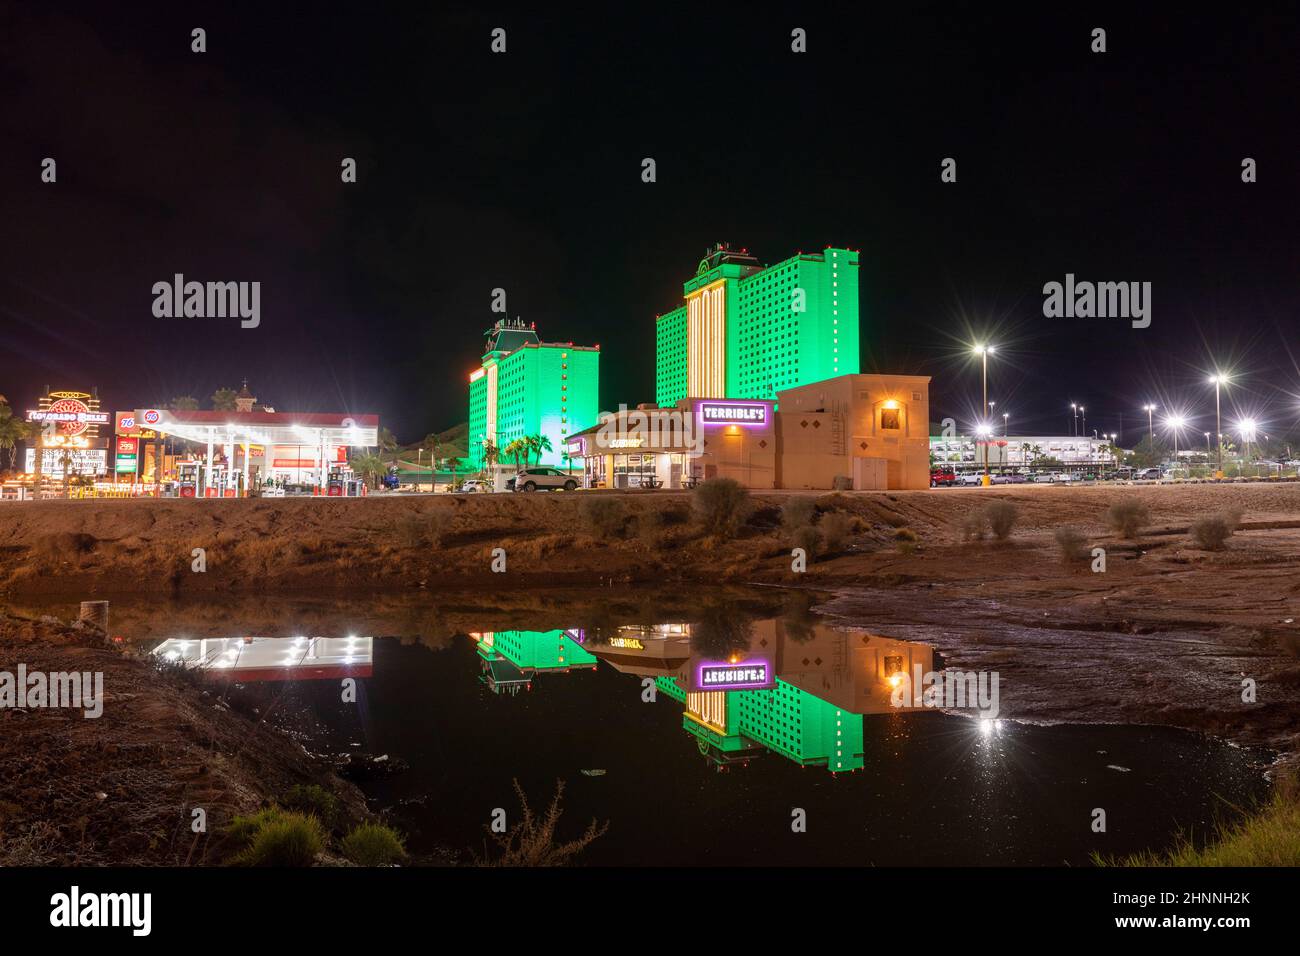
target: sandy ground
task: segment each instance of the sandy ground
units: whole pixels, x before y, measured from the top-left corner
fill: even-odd
[[[636,582],[877,584],[917,575],[994,580],[1005,571],[1001,557],[961,549],[960,520],[986,502],[1002,499],[1018,504],[1017,542],[1036,547],[1060,525],[1071,524],[1096,537],[1105,531],[1104,512],[1113,500],[1137,497],[1150,507],[1151,525],[1143,540],[1175,559],[1213,571],[1242,564],[1235,544],[1230,558],[1186,551],[1188,523],[1230,506],[1241,509],[1251,541],[1271,535],[1281,553],[1251,548],[1255,574],[1295,572],[1293,542],[1300,533],[1300,484],[1153,487],[1009,487],[911,492],[819,494],[780,491],[752,496],[750,519],[735,540],[720,543],[699,534],[686,493],[608,493],[622,502],[627,512],[622,536],[595,536],[581,513],[581,499],[605,493],[373,497],[368,499],[138,500],[13,502],[0,504],[0,593],[13,597],[130,592],[176,593],[398,588],[597,587]],[[779,507],[789,496],[813,496],[821,511],[844,511],[857,522],[845,556],[813,567],[806,579],[789,572],[790,535],[781,528]],[[916,533],[923,547],[912,559],[901,560],[892,549],[892,535],[902,526]],[[492,573],[495,549],[505,551],[506,573]],[[1054,574],[1069,592],[1077,588],[1068,575]],[[195,549],[202,549],[205,571],[195,571]]]
[[[15,674],[21,662],[29,672],[102,672],[104,701],[101,717],[86,718],[82,711],[49,707],[0,710],[0,865],[198,865],[215,863],[223,854],[220,833],[233,815],[253,810],[297,784],[320,784],[335,793],[354,822],[368,815],[360,792],[328,771],[289,738],[224,703],[219,685],[207,686],[158,669],[102,639],[102,635],[49,620],[23,619],[0,613],[0,670]],[[195,807],[207,812],[206,833],[191,831]]]

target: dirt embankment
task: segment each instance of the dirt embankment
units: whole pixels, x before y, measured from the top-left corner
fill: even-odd
[[[752,495],[749,518],[734,539],[722,543],[700,533],[688,495],[678,493],[489,495],[332,499],[50,501],[0,504],[0,590],[15,598],[42,594],[86,596],[98,592],[244,592],[373,588],[540,587],[594,587],[637,582],[892,584],[911,578],[988,580],[1027,568],[1044,572],[1037,551],[1058,527],[1069,523],[1094,536],[1105,534],[1104,511],[1113,500],[1138,497],[1152,513],[1143,548],[1159,547],[1183,567],[1216,571],[1243,564],[1236,546],[1225,557],[1186,550],[1186,527],[1199,516],[1230,507],[1241,508],[1250,540],[1272,538],[1283,554],[1252,548],[1253,572],[1267,574],[1289,565],[1285,549],[1300,538],[1300,486],[1240,486],[948,489],[930,492],[812,494],[779,491]],[[820,512],[840,511],[852,518],[847,539],[835,558],[815,563],[804,576],[790,572],[791,532],[782,528],[780,506],[799,494],[814,499]],[[1011,500],[1019,507],[1015,551],[993,553],[961,546],[961,519],[992,500]],[[582,500],[595,496],[615,498],[624,510],[613,530],[598,531],[586,518]],[[915,533],[921,548],[907,557],[895,551],[892,538],[899,527]],[[493,573],[493,560],[504,552],[505,572]]]
[[[224,852],[222,832],[232,817],[279,798],[296,785],[321,785],[340,799],[344,825],[368,816],[360,790],[336,777],[289,738],[250,716],[234,712],[222,699],[221,688],[162,671],[103,640],[99,632],[63,625],[52,619],[34,620],[0,614],[0,671],[16,676],[21,663],[27,674],[102,673],[102,706],[71,708],[10,706],[0,711],[0,865],[198,865],[219,862]],[[206,813],[205,831],[194,833],[195,809]]]

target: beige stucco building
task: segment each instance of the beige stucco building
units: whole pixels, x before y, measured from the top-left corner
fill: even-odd
[[[778,392],[778,424],[777,487],[822,489],[831,488],[837,475],[850,479],[855,490],[920,489],[929,488],[929,376],[850,374]]]
[[[683,399],[670,409],[645,406],[602,414],[600,424],[571,436],[565,448],[569,458],[583,463],[584,486],[591,488],[683,488],[710,478],[729,477],[752,489],[832,489],[840,477],[853,490],[925,489],[929,487],[928,376],[849,374],[778,392],[778,403],[745,399]]]

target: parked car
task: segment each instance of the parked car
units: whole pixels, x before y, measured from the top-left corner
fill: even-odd
[[[991,480],[991,484],[1016,484],[1025,483],[1027,480],[1026,476],[1017,472],[1011,472],[994,475]]]
[[[532,492],[539,490],[555,490],[574,491],[578,486],[578,480],[572,475],[559,469],[537,466],[521,470],[515,477],[506,480],[507,489],[511,491]]]
[[[975,472],[973,473],[965,473],[957,477],[956,483],[965,486],[982,485],[983,475],[981,472]]]
[[[1134,476],[1137,480],[1157,480],[1162,478],[1162,470],[1157,467],[1140,469]]]
[[[490,493],[492,490],[492,486],[486,479],[467,479],[461,483],[458,489],[458,493]]]
[[[930,487],[949,486],[955,485],[957,481],[957,477],[953,469],[949,468],[932,468],[930,472]]]
[[[1034,475],[1032,478],[1033,483],[1053,483],[1056,479],[1056,475],[1053,473],[1043,473],[1041,472]]]

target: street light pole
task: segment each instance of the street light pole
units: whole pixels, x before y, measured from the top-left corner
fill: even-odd
[[[1217,371],[1209,380],[1215,385],[1216,419],[1216,433],[1219,437],[1216,459],[1216,478],[1222,478],[1222,439],[1220,393],[1220,387],[1228,382],[1228,376]]]
[[[1153,417],[1153,413],[1156,408],[1154,404],[1150,404],[1144,405],[1144,410],[1148,412],[1149,434],[1149,443],[1154,449],[1154,438]]]
[[[994,347],[980,344],[974,347],[975,352],[981,356],[982,362],[982,421],[984,432],[984,485],[988,486],[990,482],[990,472],[988,446],[988,439],[991,433],[987,423],[989,412],[989,405],[987,391],[987,356],[994,351]]]

